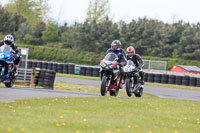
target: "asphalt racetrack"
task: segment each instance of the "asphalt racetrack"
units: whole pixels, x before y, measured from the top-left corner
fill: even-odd
[[[53,97],[98,97],[101,95],[99,94],[88,93],[78,92],[66,91],[54,90],[44,89],[24,88],[20,88],[14,87],[12,88],[0,87],[0,102],[5,102],[14,101],[18,99],[38,98]],[[188,90],[186,90],[171,88],[160,87],[150,86],[145,85],[144,88],[144,92],[152,94],[158,96],[162,98],[170,98],[187,100],[200,101],[200,91]],[[75,78],[58,77],[57,76],[56,81],[61,81],[74,84],[81,84],[91,86],[100,87],[100,81],[94,80],[79,79]]]

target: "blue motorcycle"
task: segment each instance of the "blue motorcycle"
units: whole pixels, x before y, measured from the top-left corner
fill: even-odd
[[[4,83],[6,87],[12,87],[15,81],[15,71],[14,71],[15,69],[14,60],[16,55],[12,48],[10,46],[3,44],[0,48],[0,82],[3,82]]]

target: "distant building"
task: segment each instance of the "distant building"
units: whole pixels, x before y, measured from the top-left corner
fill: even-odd
[[[175,65],[177,66],[172,66],[174,67],[170,70],[173,72],[184,73],[200,74],[200,68],[196,66],[191,66],[179,65]]]

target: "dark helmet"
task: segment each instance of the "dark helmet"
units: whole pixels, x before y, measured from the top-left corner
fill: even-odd
[[[11,35],[6,35],[4,39],[4,43],[8,45],[12,44],[13,42],[14,44],[14,37]]]
[[[119,50],[117,49],[121,48],[121,42],[118,40],[114,40],[111,44],[111,49],[114,51]]]
[[[126,51],[126,52],[131,59],[135,54],[135,49],[131,46],[129,46]]]

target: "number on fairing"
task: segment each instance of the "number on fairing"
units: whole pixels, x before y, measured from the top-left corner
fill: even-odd
[[[132,71],[132,67],[125,67],[124,70],[126,72],[131,72]]]

